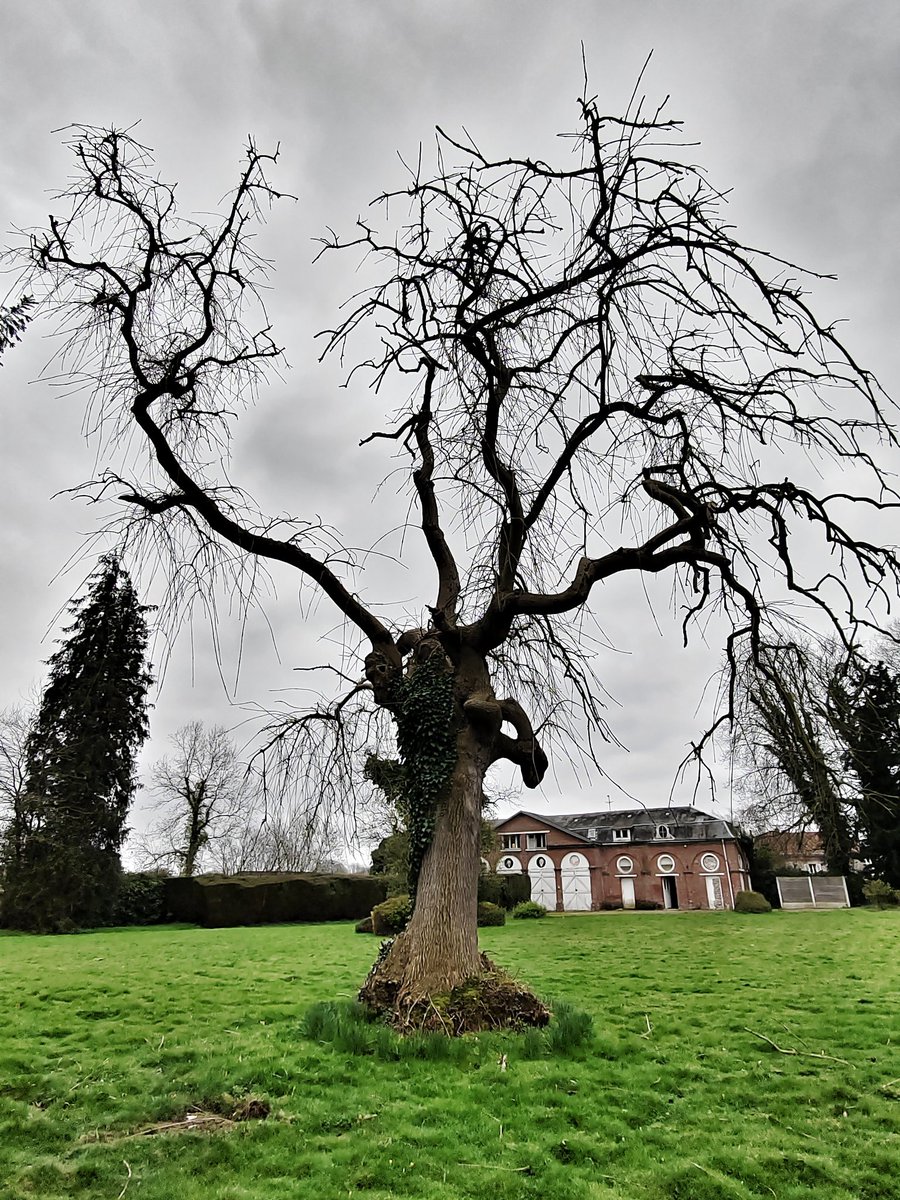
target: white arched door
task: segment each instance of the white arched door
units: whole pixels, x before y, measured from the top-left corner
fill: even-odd
[[[496,870],[498,874],[519,874],[523,872],[523,868],[518,856],[511,854],[502,855],[497,864]]]
[[[563,908],[567,911],[590,911],[592,904],[590,869],[586,856],[578,853],[570,853],[563,858],[561,866],[561,875]]]
[[[556,886],[556,874],[553,862],[547,855],[537,854],[530,859],[528,865],[528,872],[531,888],[531,899],[550,910],[555,911],[557,907]]]

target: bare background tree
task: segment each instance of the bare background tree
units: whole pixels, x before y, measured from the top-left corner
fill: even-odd
[[[171,869],[187,877],[200,871],[233,874],[245,871],[301,871],[342,869],[342,831],[325,820],[325,814],[303,803],[298,804],[266,787],[257,772],[240,760],[239,753],[228,731],[222,726],[205,727],[202,721],[192,721],[172,735],[173,753],[157,762],[150,770],[148,784],[157,816],[139,842],[138,853],[146,865]]]
[[[28,759],[28,741],[36,716],[35,705],[22,704],[9,707],[0,711],[0,837],[22,836],[26,826]],[[17,848],[12,846],[7,848],[8,855],[15,859],[17,855]]]
[[[298,803],[284,802],[275,806],[263,803],[250,813],[248,823],[229,838],[217,844],[211,863],[212,868],[225,874],[234,874],[244,871],[267,872],[344,872],[349,869],[346,860],[346,834],[338,822],[324,821],[317,815],[311,815],[308,805],[302,801]]]
[[[78,174],[65,196],[67,212],[31,241],[32,283],[55,308],[65,336],[61,370],[92,392],[92,420],[117,464],[83,486],[86,496],[112,502],[124,541],[136,556],[156,552],[172,565],[174,617],[223,570],[244,595],[264,564],[292,569],[333,603],[346,622],[346,691],[337,701],[279,721],[268,744],[316,803],[344,790],[339,771],[393,730],[404,770],[418,892],[411,922],[369,979],[362,995],[402,1019],[428,1020],[429,998],[491,968],[478,951],[475,911],[484,774],[498,760],[514,763],[529,788],[541,782],[556,738],[586,730],[581,750],[596,761],[609,734],[591,667],[590,608],[613,582],[667,573],[685,625],[721,633],[732,674],[743,643],[756,655],[786,596],[800,601],[845,638],[874,618],[854,601],[855,580],[867,586],[869,599],[895,593],[899,564],[893,552],[861,537],[854,509],[872,516],[897,507],[897,493],[871,451],[877,439],[895,443],[876,384],[810,308],[799,268],[742,244],[724,218],[725,199],[692,164],[676,122],[635,102],[625,117],[610,117],[586,97],[566,160],[555,166],[528,158],[489,159],[472,143],[440,134],[436,174],[415,167],[403,187],[382,197],[385,232],[369,219],[349,241],[330,235],[326,248],[353,248],[365,257],[364,289],[326,337],[326,349],[367,370],[376,393],[409,395],[364,442],[397,453],[416,527],[431,563],[415,601],[388,615],[362,594],[361,561],[319,518],[265,517],[229,479],[226,464],[233,416],[280,357],[254,289],[266,272],[248,237],[274,192],[263,172],[274,160],[253,148],[223,218],[200,225],[177,216],[173,189],[153,176],[149,151],[118,132],[77,128],[70,137]],[[836,464],[843,474],[839,491],[820,491],[821,473]]]
[[[900,887],[900,672],[897,668],[897,625],[863,646],[842,647],[832,641],[796,640],[764,645],[756,659],[745,656],[737,683],[737,703],[731,743],[741,774],[737,783],[744,800],[742,818],[752,831],[818,831],[829,869],[836,874],[850,875],[862,861],[864,874]]]
[[[853,797],[843,757],[843,748],[833,726],[832,684],[845,657],[834,644],[815,644],[797,640],[762,646],[756,659],[745,653],[738,681],[735,719],[732,729],[732,747],[741,773],[737,786],[744,797],[742,819],[753,832],[817,830],[820,834],[828,868],[835,873],[848,876],[858,853],[855,843]]]
[[[248,820],[247,773],[227,732],[222,726],[205,727],[201,721],[194,721],[180,728],[172,737],[173,754],[158,761],[150,771],[149,784],[157,816],[143,841],[143,853],[156,865],[172,868],[179,874],[189,876],[194,874],[201,859],[214,858],[216,844],[234,839]]]

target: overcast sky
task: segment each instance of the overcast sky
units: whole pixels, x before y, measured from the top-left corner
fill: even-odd
[[[891,394],[900,395],[897,345],[900,322],[900,9],[894,0],[687,0],[632,3],[552,0],[107,0],[0,0],[0,213],[5,231],[45,220],[71,170],[57,130],[74,122],[129,127],[155,149],[163,178],[177,181],[184,209],[213,210],[232,183],[248,134],[264,149],[281,144],[275,185],[299,198],[276,211],[262,246],[277,259],[271,308],[292,369],[241,426],[232,474],[274,512],[317,513],[360,546],[387,528],[377,487],[385,465],[356,443],[377,426],[379,408],[362,386],[340,392],[334,370],[317,366],[312,334],[333,322],[337,305],[355,289],[349,262],[311,262],[325,226],[347,231],[372,198],[403,179],[398,152],[408,159],[433,145],[433,128],[467,129],[488,154],[550,156],[555,133],[574,128],[581,85],[581,41],[602,111],[621,112],[650,51],[643,89],[651,99],[670,98],[714,184],[733,189],[731,215],[744,240],[839,278],[816,289],[816,304],[830,316],[846,318],[845,340]],[[80,437],[84,403],[37,379],[51,349],[39,325],[2,367],[0,706],[17,703],[40,683],[62,605],[78,587],[100,548],[78,558],[99,517],[83,501],[51,497],[92,474],[93,454]],[[703,724],[703,687],[720,662],[717,644],[681,649],[677,624],[666,614],[666,587],[657,587],[652,609],[638,581],[607,587],[597,617],[619,650],[597,664],[616,701],[609,718],[629,753],[609,749],[608,779],[596,774],[579,783],[558,760],[540,790],[523,797],[523,806],[548,812],[628,805],[627,792],[649,805],[666,802],[678,762]],[[335,616],[324,602],[301,612],[292,579],[279,577],[267,624],[255,619],[245,628],[238,675],[239,623],[223,616],[221,678],[202,614],[174,648],[152,715],[151,759],[179,725],[192,718],[234,726],[244,719],[243,702],[269,703],[299,683],[294,668],[336,659]],[[379,598],[419,606],[430,600],[431,581],[392,571]],[[727,788],[717,807],[728,812]]]

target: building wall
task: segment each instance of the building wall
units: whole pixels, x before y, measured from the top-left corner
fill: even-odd
[[[735,893],[750,887],[747,867],[739,847],[734,840],[686,842],[682,841],[624,842],[613,845],[588,843],[519,813],[497,827],[498,838],[519,834],[520,849],[501,849],[492,855],[491,870],[517,868],[541,878],[540,887],[546,907],[559,911],[585,909],[597,910],[627,906],[632,890],[635,907],[653,906],[669,907],[673,888],[678,909],[733,908]],[[589,901],[578,897],[579,887],[572,880],[573,870],[563,871],[574,853],[585,861],[589,882]],[[567,874],[569,879],[568,894],[564,894]],[[551,864],[554,875],[548,889]],[[663,883],[666,876],[674,882]]]

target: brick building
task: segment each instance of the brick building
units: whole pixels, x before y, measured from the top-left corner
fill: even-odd
[[[644,907],[696,909],[733,909],[735,893],[750,887],[747,861],[728,822],[691,807],[543,816],[523,811],[494,822],[499,846],[485,866],[500,873],[528,873],[532,898],[554,911],[574,911]]]

